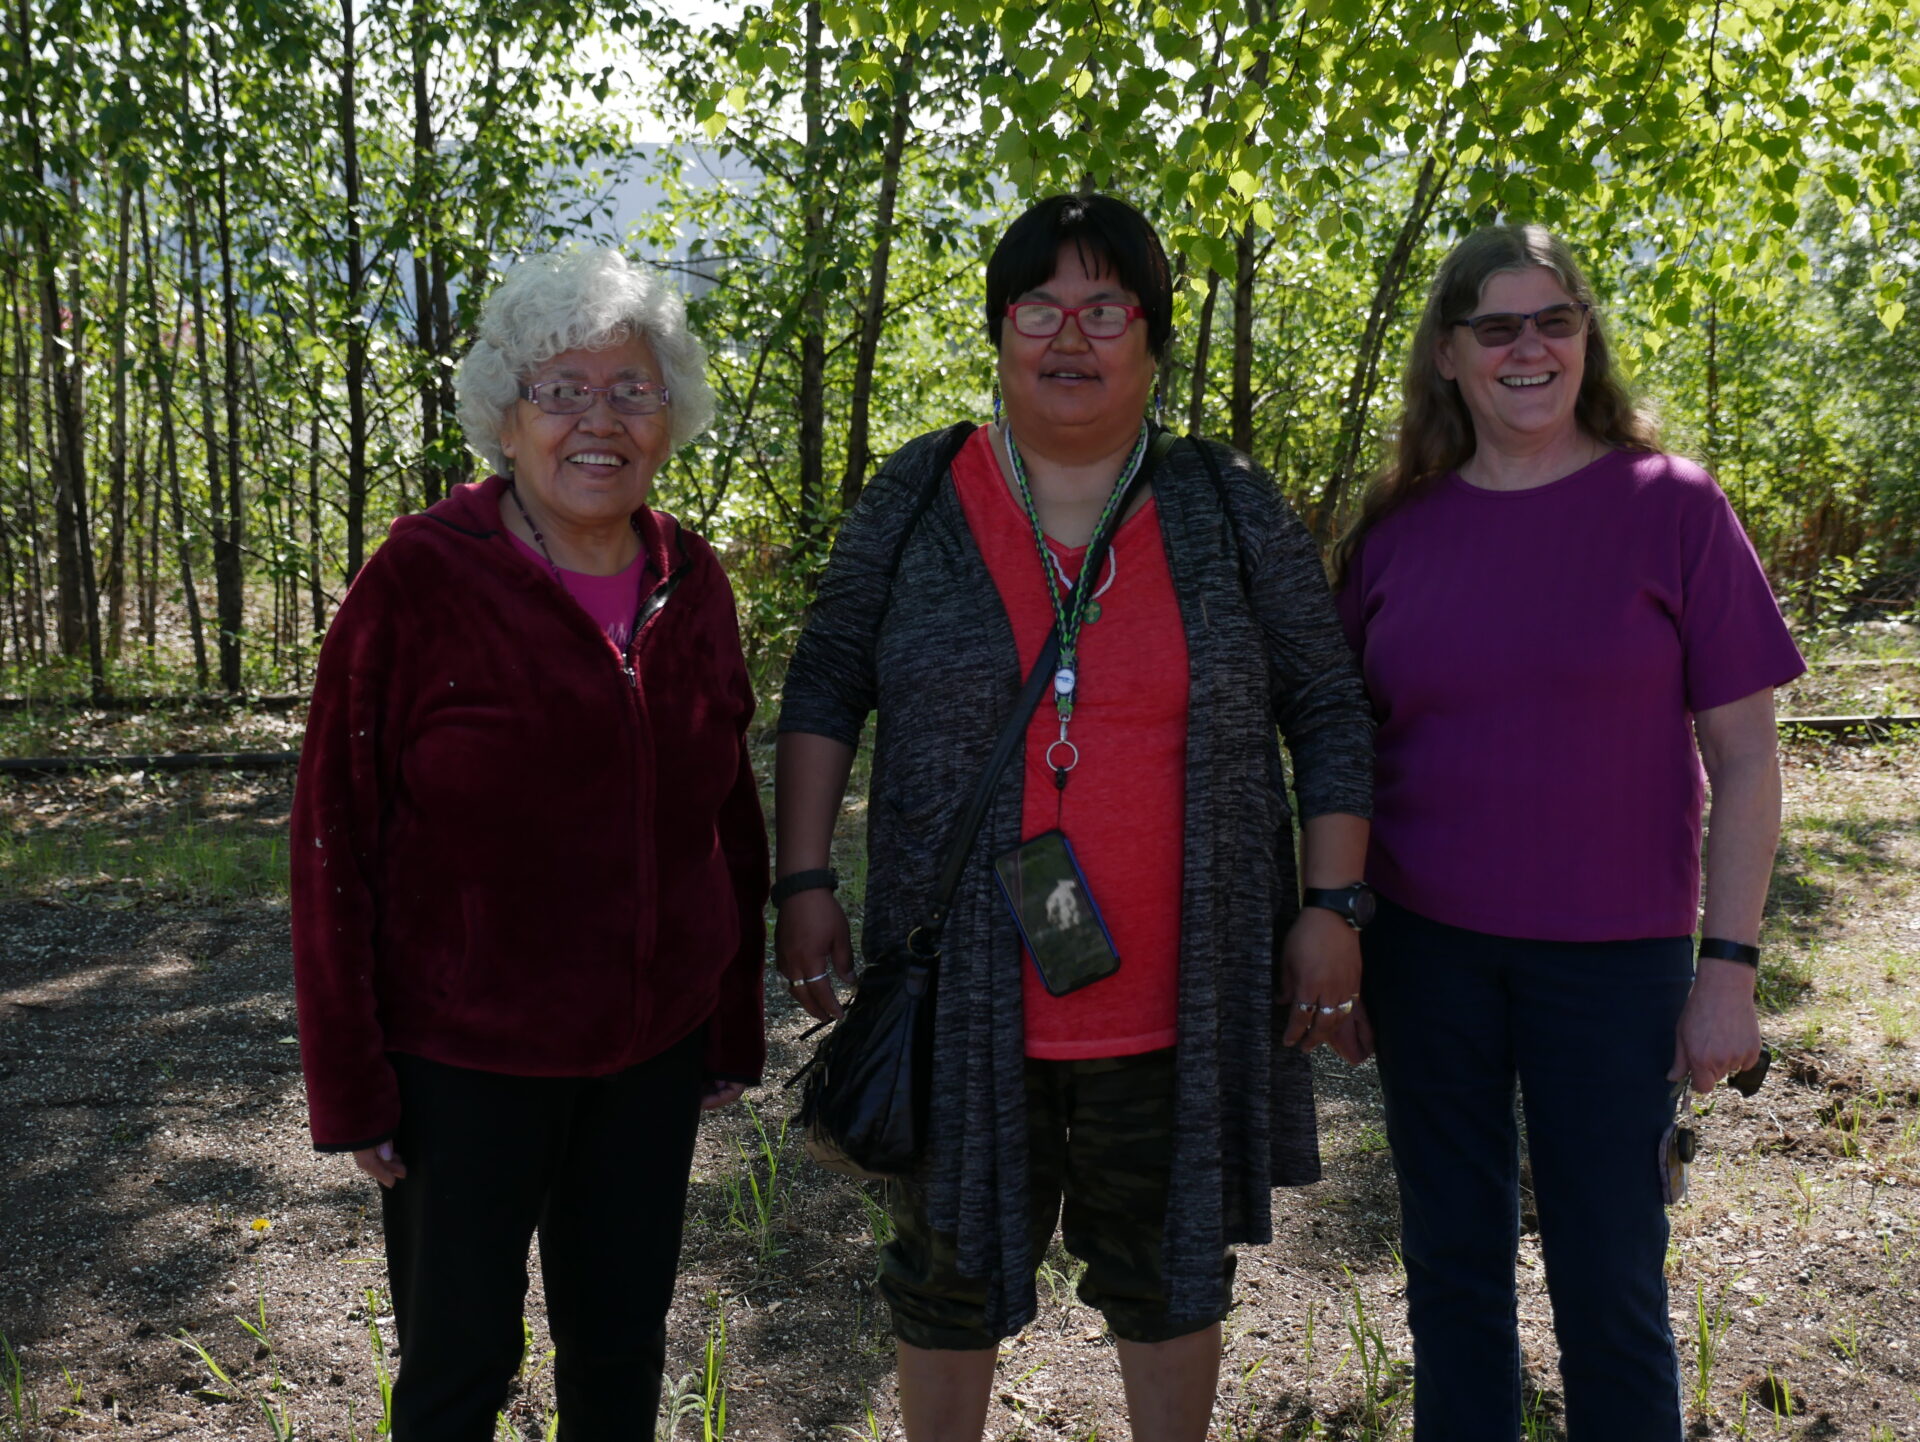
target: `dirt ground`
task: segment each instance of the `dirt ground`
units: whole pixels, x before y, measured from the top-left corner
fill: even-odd
[[[0,1438],[373,1438],[383,1417],[379,1378],[393,1345],[373,1187],[342,1158],[314,1156],[306,1145],[284,897],[227,874],[167,890],[105,863],[86,876],[0,876],[0,1249]],[[1800,745],[1788,761],[1789,818],[1768,930],[1764,1030],[1782,1058],[1755,1099],[1722,1089],[1694,1122],[1703,1142],[1691,1200],[1675,1211],[1668,1279],[1696,1437],[1920,1439],[1920,1117],[1913,989],[1920,952],[1920,743],[1859,748]],[[890,1335],[872,1287],[879,1214],[859,1187],[816,1170],[780,1132],[792,1098],[771,1085],[702,1128],[668,1371],[678,1385],[660,1431],[682,1439],[896,1438]],[[1395,1249],[1396,1206],[1374,1069],[1349,1070],[1322,1051],[1318,1071],[1326,1180],[1277,1195],[1277,1242],[1243,1252],[1214,1432],[1221,1439],[1409,1437],[1410,1347]],[[1098,1315],[1074,1301],[1072,1260],[1057,1252],[1042,1270],[1040,1318],[1002,1353],[988,1435],[1093,1442],[1128,1435],[1112,1348]],[[286,781],[216,778],[171,792],[125,778],[0,788],[0,825],[17,845],[81,826],[156,826],[190,803],[206,832],[259,841],[285,820]],[[1555,1352],[1537,1238],[1522,1242],[1520,1288],[1534,1438],[1560,1437]],[[536,1270],[526,1363],[500,1435],[548,1436],[552,1391]],[[802,1015],[774,997],[772,1077],[803,1061]]]

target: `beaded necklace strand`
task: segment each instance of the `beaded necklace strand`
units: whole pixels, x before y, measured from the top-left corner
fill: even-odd
[[[1070,773],[1078,764],[1078,750],[1068,737],[1077,689],[1077,642],[1096,584],[1062,587],[1038,514],[1017,443],[1009,423],[1004,430],[1015,488],[1030,523],[1059,634],[1059,656],[1053,684],[1054,703],[1059,725],[1058,739],[1049,746],[1044,760],[1053,770],[1056,790],[1064,791]],[[1088,549],[1115,523],[1120,506],[1145,457],[1149,439],[1148,426],[1143,419],[1138,436],[1095,525]],[[1060,762],[1053,759],[1064,748]]]
[[[543,534],[531,517],[517,491],[517,486],[509,479],[507,489],[533,537],[535,544],[545,559],[555,582],[564,586],[560,571]],[[636,536],[641,536],[641,529],[637,518],[629,517],[629,523]]]

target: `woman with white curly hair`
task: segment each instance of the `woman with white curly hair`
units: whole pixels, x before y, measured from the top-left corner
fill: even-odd
[[[348,593],[322,649],[293,811],[292,880],[297,1000],[314,1146],[347,1153],[380,1184],[400,1354],[391,1434],[402,1442],[489,1438],[520,1359],[528,1245],[539,1235],[562,1437],[577,1442],[652,1433],[697,1114],[732,1101],[761,1076],[766,837],[744,734],[753,709],[730,588],[709,546],[645,502],[658,467],[711,418],[703,354],[672,291],[613,251],[586,249],[521,261],[490,296],[458,380],[460,423],[498,473],[398,521]]]

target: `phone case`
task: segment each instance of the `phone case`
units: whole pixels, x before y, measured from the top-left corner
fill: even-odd
[[[1056,829],[1041,833],[995,859],[994,874],[1042,982],[1050,995],[1064,996],[1114,974],[1122,963],[1066,835]]]

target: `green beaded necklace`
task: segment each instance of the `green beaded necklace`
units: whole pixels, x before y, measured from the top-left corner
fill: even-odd
[[[1059,656],[1053,684],[1054,704],[1059,723],[1059,736],[1046,753],[1047,764],[1053,768],[1056,788],[1062,790],[1078,761],[1078,751],[1067,737],[1077,690],[1077,642],[1096,586],[1087,583],[1064,589],[1055,572],[1017,442],[1009,424],[1003,427],[1015,488],[1030,523],[1059,634]],[[1135,443],[1104,506],[1089,540],[1089,548],[1116,523],[1118,510],[1145,457],[1149,441],[1148,424],[1143,420]],[[1059,763],[1054,758],[1061,747],[1065,749]]]

